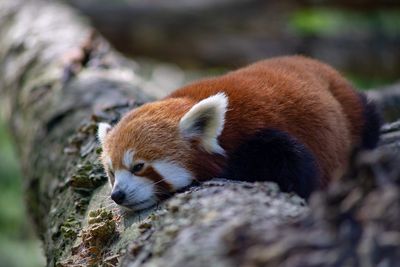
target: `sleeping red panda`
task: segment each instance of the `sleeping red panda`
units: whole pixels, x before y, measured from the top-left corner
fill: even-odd
[[[98,136],[103,148],[101,158],[112,187],[111,198],[118,204],[134,210],[139,210],[153,205],[170,193],[188,186],[194,181],[202,181],[217,177],[249,181],[274,181],[286,192],[295,192],[306,199],[316,189],[325,187],[330,181],[340,178],[343,174],[352,148],[372,149],[376,146],[379,138],[380,118],[374,106],[368,102],[363,94],[356,92],[340,74],[330,67],[318,61],[299,56],[275,58],[259,62],[216,78],[210,78],[193,83],[177,90],[162,100],[146,104],[127,113],[114,128],[105,123],[99,123]]]

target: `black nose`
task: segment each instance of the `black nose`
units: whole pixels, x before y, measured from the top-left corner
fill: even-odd
[[[115,201],[118,204],[124,203],[123,202],[125,198],[125,194],[124,192],[120,190],[115,190],[117,191],[113,191],[111,195],[111,199]]]

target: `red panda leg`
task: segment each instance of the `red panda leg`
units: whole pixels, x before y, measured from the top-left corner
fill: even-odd
[[[380,114],[377,109],[374,103],[368,101],[367,97],[363,93],[359,93],[360,97],[363,107],[363,117],[364,123],[361,134],[361,149],[372,149],[376,147],[379,141],[380,129],[383,121]]]
[[[295,192],[302,197],[307,199],[313,191],[319,187],[320,175],[315,158],[309,150],[295,139],[288,134],[282,131],[271,129],[261,131],[239,147],[229,158],[225,177],[229,179],[249,181],[272,181],[277,183],[284,192]]]

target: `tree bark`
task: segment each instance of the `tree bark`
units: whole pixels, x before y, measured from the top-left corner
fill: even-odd
[[[369,99],[375,103],[381,112],[386,122],[394,122],[400,118],[400,83],[396,83],[389,86],[387,86],[373,90],[367,92]]]
[[[99,149],[95,135],[98,121],[115,123],[124,112],[160,96],[161,92],[149,91],[144,78],[140,75],[141,66],[120,56],[112,50],[104,39],[93,34],[91,28],[69,8],[59,3],[40,1],[4,0],[0,12],[0,58],[0,101],[2,113],[7,119],[14,135],[25,177],[27,205],[44,245],[48,266],[82,266],[103,264],[107,266],[223,266],[333,266],[356,263],[372,266],[383,262],[391,266],[398,262],[400,242],[399,176],[389,164],[394,162],[392,156],[382,152],[365,155],[363,159],[356,162],[350,176],[328,190],[314,195],[309,207],[297,196],[281,193],[274,184],[235,182],[219,179],[196,186],[177,194],[167,201],[149,210],[134,214],[120,210],[109,198],[110,189],[98,159]],[[392,135],[398,130],[394,125],[385,127],[384,151],[391,149],[399,140]]]

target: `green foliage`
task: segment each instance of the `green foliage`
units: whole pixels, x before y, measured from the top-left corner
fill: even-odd
[[[22,206],[22,201],[21,197],[22,193],[20,183],[21,183],[21,179],[20,175],[9,139],[4,128],[0,124],[0,185],[2,189],[2,194],[0,194],[0,230],[6,237],[17,237],[21,226],[20,218],[23,217],[24,213],[23,209],[18,208]]]
[[[39,241],[35,239],[26,214],[23,202],[23,193],[21,183],[21,176],[14,152],[8,135],[3,124],[0,121],[0,186],[1,190],[0,199],[0,257],[2,266],[31,267],[44,265],[44,261],[39,244]]]
[[[293,14],[289,25],[295,29],[297,33],[304,35],[316,35],[314,34],[323,35],[327,35],[335,33],[339,28],[342,22],[337,17],[341,15],[341,13],[337,14],[329,10],[321,10],[317,11],[314,9],[305,9],[297,11]]]
[[[292,14],[289,24],[292,29],[297,33],[301,35],[332,36],[337,35],[356,34],[361,35],[373,33],[377,33],[392,37],[400,37],[400,10],[396,9],[392,10],[382,9],[374,10],[369,12],[344,10],[331,8],[309,8],[299,10]]]
[[[392,84],[394,81],[390,79],[383,78],[377,77],[365,77],[350,73],[344,73],[347,79],[349,79],[356,88],[360,90],[364,90],[373,89],[387,85]]]

